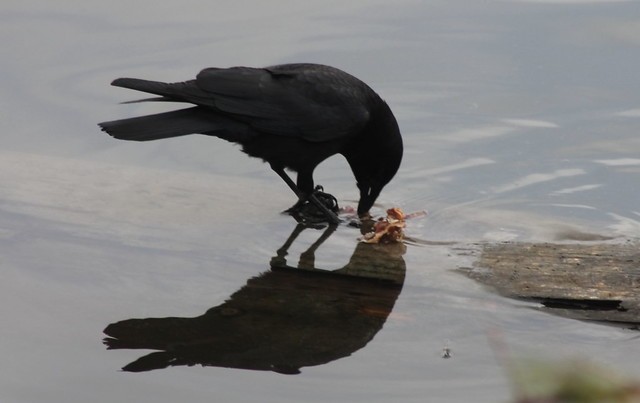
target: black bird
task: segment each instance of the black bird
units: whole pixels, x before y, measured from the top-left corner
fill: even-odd
[[[168,83],[129,78],[117,78],[112,85],[146,92],[160,96],[140,101],[163,101],[192,103],[194,107],[163,113],[100,123],[101,129],[117,139],[144,141],[194,134],[201,134],[215,136],[241,145],[245,154],[263,159],[291,188],[300,199],[294,208],[310,201],[317,205],[331,223],[339,223],[338,217],[314,196],[313,170],[326,158],[339,153],[346,158],[354,174],[360,194],[357,212],[360,217],[366,216],[385,185],[393,178],[399,167],[403,152],[402,140],[396,120],[388,105],[364,82],[336,68],[315,64],[285,64],[262,68],[239,67],[225,68],[208,68],[201,71],[194,80],[175,83]],[[296,184],[287,175],[284,169],[290,169],[298,173]]]

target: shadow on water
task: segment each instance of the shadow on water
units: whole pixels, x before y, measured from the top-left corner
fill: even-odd
[[[348,263],[342,268],[331,270],[315,267],[315,250],[334,233],[335,227],[330,227],[301,255],[297,266],[288,265],[286,258],[289,248],[305,228],[299,224],[271,261],[271,269],[249,280],[246,285],[234,293],[223,304],[211,308],[201,316],[192,318],[174,317],[125,320],[108,325],[103,332],[108,336],[103,343],[110,349],[143,349],[160,350],[143,356],[122,368],[124,371],[139,372],[176,366],[196,365],[270,371],[286,374],[299,374],[302,367],[321,365],[350,355],[365,346],[383,326],[403,287],[406,268],[403,256],[407,247],[402,244],[377,245],[358,243]]]

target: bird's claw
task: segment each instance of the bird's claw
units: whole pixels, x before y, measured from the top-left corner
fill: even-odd
[[[307,224],[317,224],[325,222],[332,224],[338,224],[340,221],[337,216],[339,209],[337,199],[332,195],[325,192],[322,186],[317,185],[312,194],[307,197],[303,197],[293,206],[285,211],[287,213],[293,216],[299,222]],[[319,206],[315,203],[322,204]],[[315,198],[315,202],[311,199]]]
[[[328,193],[325,193],[323,188],[321,185],[317,185],[314,190],[313,195],[325,206],[331,211],[337,214],[339,212],[339,208],[337,198],[332,195]]]

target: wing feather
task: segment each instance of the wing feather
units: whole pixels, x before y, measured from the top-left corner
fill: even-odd
[[[210,96],[214,108],[222,112],[236,117],[259,131],[280,135],[301,137],[310,141],[326,141],[356,133],[367,123],[369,116],[367,105],[373,91],[359,80],[339,70],[325,66],[287,65],[261,69],[238,67],[225,69],[209,68],[199,72],[194,85]]]

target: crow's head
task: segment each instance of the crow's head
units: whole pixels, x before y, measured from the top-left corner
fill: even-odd
[[[388,106],[383,102],[383,107],[378,110],[355,143],[345,155],[355,176],[360,194],[357,212],[361,217],[367,214],[375,202],[383,188],[394,176],[398,170],[402,159],[403,151],[403,143],[396,120]]]

